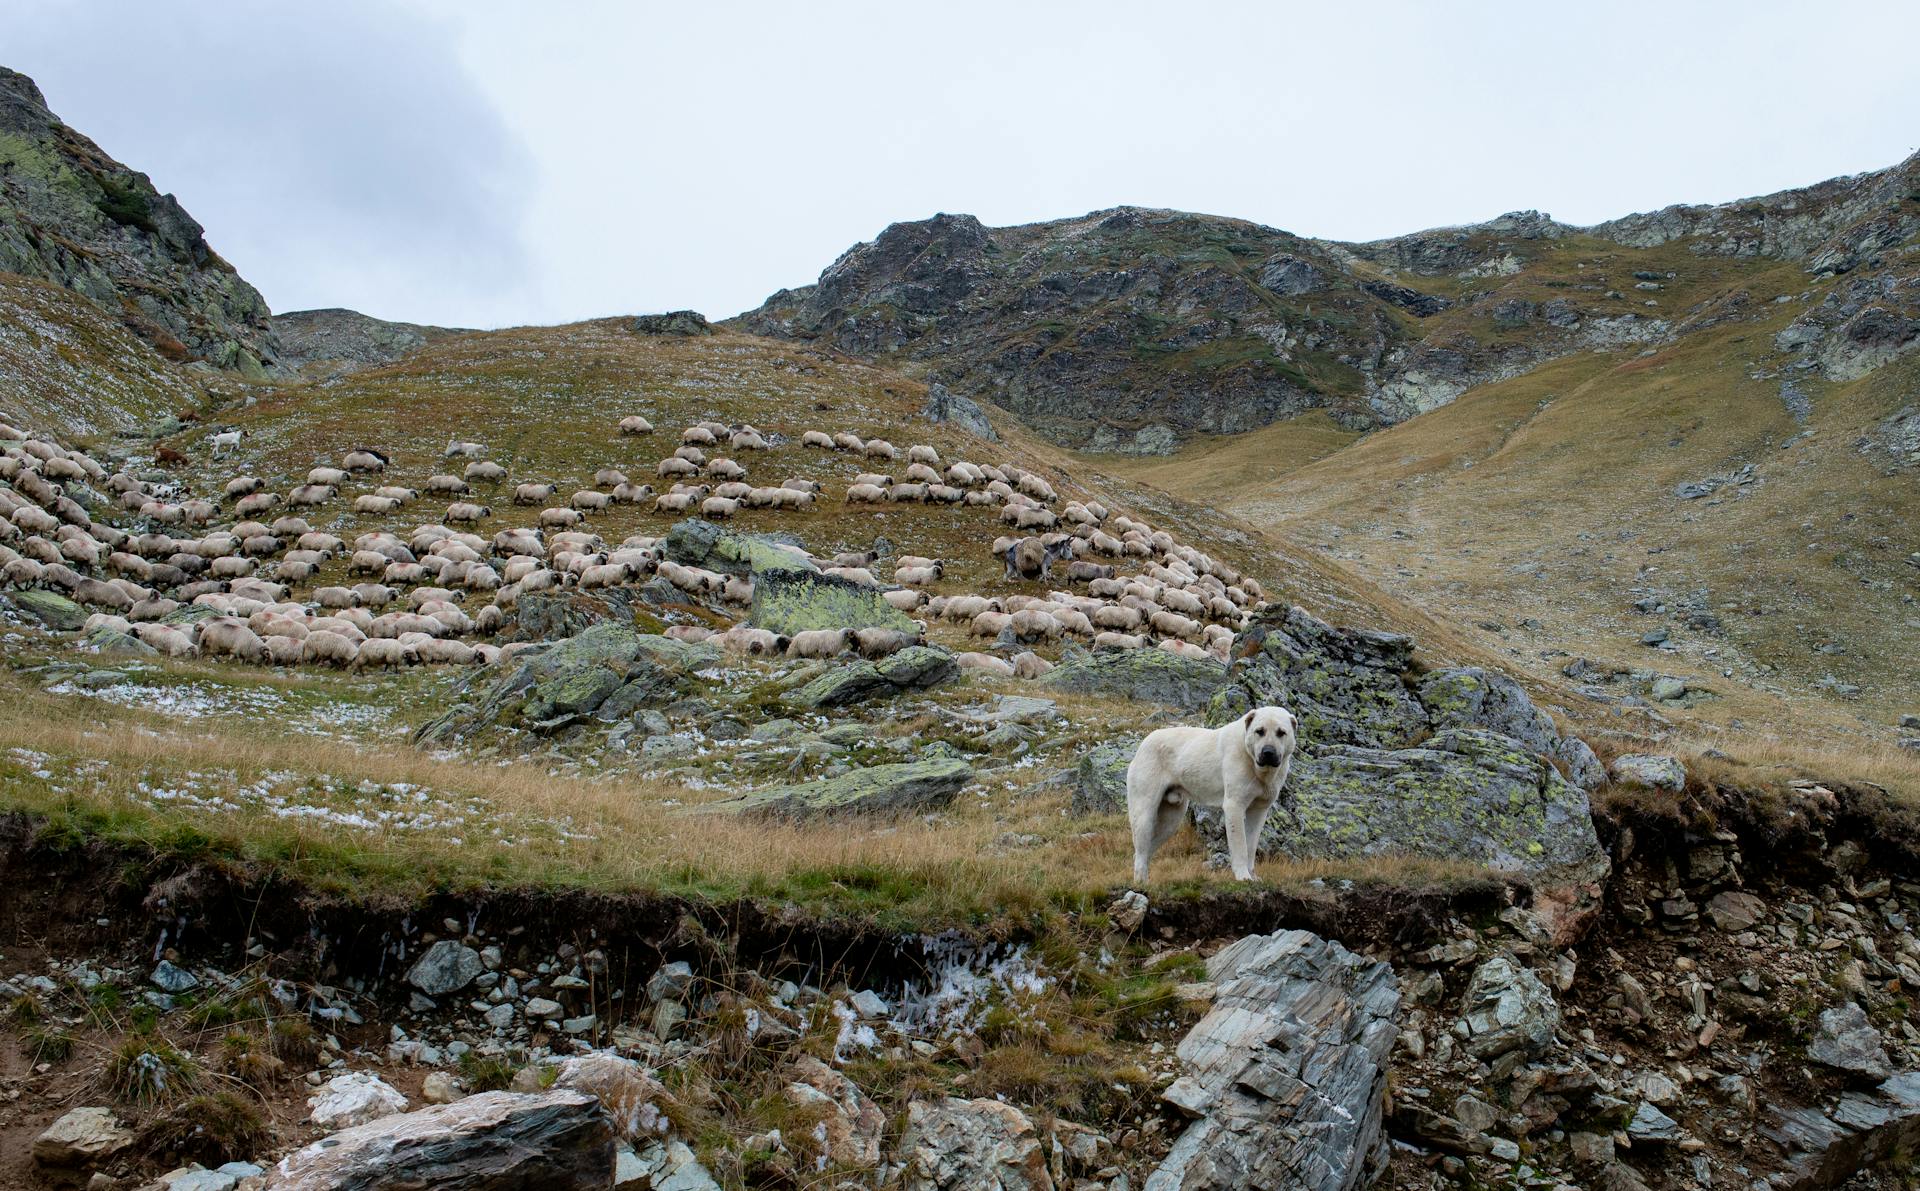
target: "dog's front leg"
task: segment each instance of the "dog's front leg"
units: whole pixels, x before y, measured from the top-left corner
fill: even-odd
[[[1230,795],[1223,801],[1222,812],[1227,840],[1230,864],[1234,877],[1240,880],[1249,881],[1253,880],[1252,861],[1247,833],[1248,806],[1245,802]]]

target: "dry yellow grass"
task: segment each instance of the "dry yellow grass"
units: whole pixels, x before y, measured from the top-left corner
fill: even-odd
[[[1130,841],[1120,816],[1067,820],[1064,791],[997,798],[967,792],[941,815],[803,825],[688,813],[691,808],[733,793],[626,776],[595,779],[557,774],[535,758],[500,764],[357,741],[280,735],[268,724],[210,721],[183,724],[143,710],[33,691],[10,679],[0,680],[0,797],[8,808],[40,814],[105,838],[273,864],[317,885],[366,892],[497,884],[672,892],[704,897],[769,896],[801,900],[813,908],[878,913],[905,925],[926,926],[1083,903],[1124,884],[1130,865]],[[1262,878],[1285,886],[1322,878],[1427,882],[1475,875],[1463,865],[1391,859],[1364,863],[1276,862],[1262,866]],[[284,811],[289,803],[353,816],[396,803],[429,814],[451,807],[457,824],[432,829],[378,828]],[[1169,847],[1155,873],[1161,887],[1217,881],[1188,838]],[[250,787],[271,787],[279,800],[240,797]],[[432,801],[416,806],[408,800],[424,790]]]

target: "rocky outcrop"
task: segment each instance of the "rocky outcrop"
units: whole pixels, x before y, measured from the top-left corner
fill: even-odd
[[[277,360],[280,350],[262,297],[207,245],[202,229],[173,196],[159,193],[147,176],[126,167],[51,112],[40,90],[29,77],[0,67],[0,270],[51,282],[80,293],[113,314],[165,356],[254,373]]]
[[[595,1097],[582,1091],[563,1090],[539,1094],[491,1092],[346,1129],[289,1154],[271,1169],[264,1184],[272,1191],[366,1191],[386,1187],[432,1187],[442,1191],[513,1191],[534,1187],[565,1191],[611,1187],[614,1170],[614,1137],[606,1114]]]
[[[316,365],[321,373],[351,372],[395,363],[419,351],[430,342],[464,332],[452,329],[383,320],[348,309],[330,308],[283,313],[272,317],[269,323],[280,345],[280,363],[299,370]]]
[[[700,808],[703,813],[756,814],[803,820],[849,814],[880,815],[907,814],[949,806],[958,792],[975,778],[970,764],[953,757],[871,766],[816,781],[761,789]]]
[[[714,334],[714,329],[703,314],[692,310],[681,310],[664,313],[641,315],[634,318],[629,327],[637,335],[686,337],[707,336]]]
[[[1071,654],[1039,680],[1043,685],[1062,691],[1102,695],[1162,704],[1190,711],[1199,711],[1211,703],[1226,675],[1226,666],[1210,659],[1183,658],[1159,649]]]
[[[1823,1191],[1851,1184],[1857,1174],[1881,1164],[1910,1160],[1915,1148],[1920,1146],[1920,1072],[1904,1072],[1885,1081],[1870,1093],[1847,1092],[1829,1109],[1776,1104],[1767,1106],[1761,1133],[1789,1153],[1788,1168],[1769,1182],[1777,1191]]]
[[[483,727],[500,724],[549,733],[591,717],[611,723],[644,708],[668,704],[691,688],[693,673],[719,658],[717,647],[638,633],[631,624],[609,621],[593,626],[567,639],[537,644],[514,657],[501,675],[482,671],[466,681],[471,685],[449,709],[417,730],[417,741],[457,740]]]
[[[883,599],[877,590],[837,576],[818,574],[810,571],[762,569],[754,572],[754,597],[748,620],[755,626],[788,636],[807,630],[853,628],[883,628],[911,634],[919,632],[911,619]]]
[[[841,707],[908,690],[923,690],[953,679],[959,672],[952,654],[943,649],[926,646],[911,646],[877,661],[860,660],[833,666],[787,696],[790,702],[812,709]]]
[[[1387,750],[1339,744],[1296,759],[1287,784],[1296,813],[1272,812],[1260,842],[1261,855],[1348,857],[1408,855],[1461,860],[1528,877],[1557,934],[1576,932],[1595,908],[1611,864],[1595,833],[1589,799],[1545,760],[1505,737],[1480,729],[1446,729],[1417,747]]]
[[[928,397],[921,414],[932,424],[950,424],[988,442],[998,442],[1000,438],[982,406],[971,398],[952,392],[936,382],[928,386]]]
[[[1341,945],[1298,930],[1240,939],[1207,960],[1208,977],[1217,989],[1212,1008],[1178,1046],[1183,1072],[1163,1094],[1167,1103],[1195,1118],[1146,1182],[1147,1191],[1226,1191],[1248,1187],[1283,1187],[1314,1191],[1345,1191],[1366,1186],[1383,1170],[1387,1154],[1383,1118],[1388,1056],[1396,1036],[1400,994],[1390,965],[1364,960]]]
[[[1142,738],[1133,737],[1122,740],[1105,741],[1085,753],[1074,772],[1074,787],[1070,810],[1073,815],[1101,814],[1123,811],[1126,805],[1126,773]]]
[[[1233,682],[1214,697],[1207,722],[1222,725],[1252,707],[1274,704],[1285,705],[1295,714],[1301,743],[1309,750],[1329,744],[1349,744],[1372,748],[1391,748],[1410,743],[1428,728],[1428,716],[1402,676],[1410,668],[1414,642],[1406,635],[1330,626],[1301,607],[1271,608],[1257,616],[1235,641]]]

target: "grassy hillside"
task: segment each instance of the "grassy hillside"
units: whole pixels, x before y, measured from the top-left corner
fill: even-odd
[[[79,295],[50,283],[0,272],[0,419],[70,437],[84,437],[130,431],[151,425],[173,413],[197,407],[203,395],[194,375],[169,363],[113,318]]]
[[[1920,366],[1910,356],[1854,382],[1830,382],[1781,358],[1772,338],[1838,281],[1809,279],[1797,268],[1747,266],[1737,293],[1759,315],[1709,327],[1661,350],[1582,354],[1470,392],[1456,402],[1331,451],[1323,428],[1287,422],[1240,440],[1189,447],[1171,461],[1118,464],[1120,472],[1219,502],[1223,510],[1324,551],[1396,596],[1473,630],[1483,645],[1542,675],[1555,675],[1578,656],[1607,668],[1682,676],[1704,690],[1659,714],[1732,730],[1743,726],[1802,739],[1808,724],[1802,701],[1821,707],[1821,724],[1844,724],[1864,740],[1889,743],[1894,719],[1920,705],[1920,686],[1907,662],[1920,648],[1913,460],[1887,427],[1911,406]],[[1642,636],[1664,627],[1674,651],[1643,646]],[[1733,294],[1694,293],[1695,309],[1727,303]],[[1704,496],[1679,496],[1682,485],[1724,481]],[[1615,691],[1646,695],[1645,680]],[[1642,599],[1666,610],[1636,611]]]

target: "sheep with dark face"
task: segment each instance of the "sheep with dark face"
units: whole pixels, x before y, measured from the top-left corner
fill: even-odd
[[[1005,568],[1004,578],[1008,580],[1021,579],[1050,579],[1050,569],[1054,562],[1071,558],[1073,539],[1062,537],[1049,540],[1037,537],[1024,537],[1007,546],[1001,555]]]

